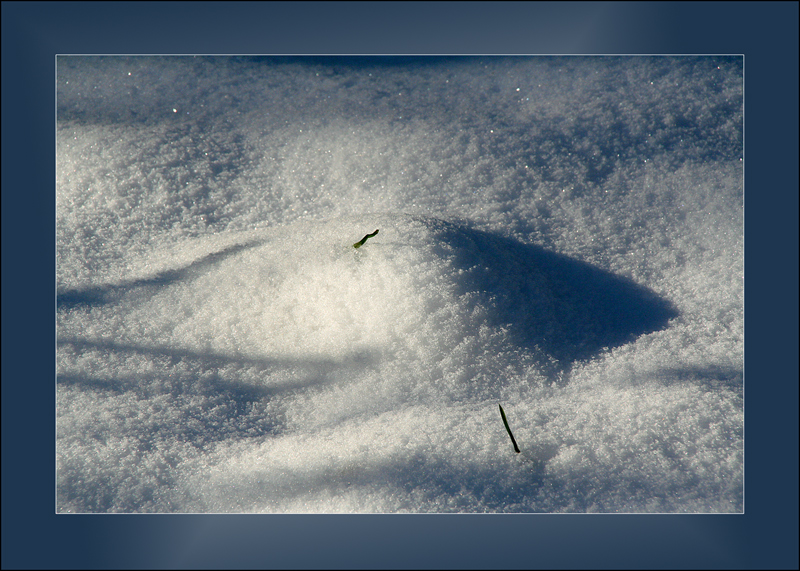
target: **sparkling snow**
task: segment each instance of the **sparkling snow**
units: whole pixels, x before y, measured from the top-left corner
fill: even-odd
[[[329,59],[59,57],[57,78],[57,511],[68,512],[743,512],[743,74],[741,58],[598,57],[434,58],[384,65],[379,62]],[[522,453],[515,454],[497,406],[502,404]],[[351,245],[378,228],[380,232],[356,250]]]

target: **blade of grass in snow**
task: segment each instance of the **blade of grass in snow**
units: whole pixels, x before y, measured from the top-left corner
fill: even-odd
[[[516,453],[520,453],[520,449],[519,449],[512,433],[509,426],[506,416],[503,409],[501,405],[499,405],[501,416],[506,429],[510,437]]]
[[[368,239],[375,236],[379,231],[377,228],[372,234],[368,234],[363,237],[359,242],[353,244],[353,247],[357,249],[358,248],[362,246]]]

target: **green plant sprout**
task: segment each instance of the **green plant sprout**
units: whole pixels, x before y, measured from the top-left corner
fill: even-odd
[[[513,435],[511,431],[505,414],[502,405],[499,405],[501,416],[506,429],[510,437],[514,447],[515,453],[520,453],[520,449],[518,447]]]
[[[363,237],[359,242],[353,244],[353,247],[357,249],[363,245],[369,238],[373,237],[378,234],[379,230],[377,228],[372,234],[368,234]]]

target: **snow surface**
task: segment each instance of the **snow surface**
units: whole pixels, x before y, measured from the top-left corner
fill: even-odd
[[[319,58],[58,57],[57,73],[57,512],[743,512],[743,67],[741,58],[548,57],[391,59]],[[522,453],[515,455],[497,406],[502,404]],[[356,250],[351,245],[378,228],[380,232]]]

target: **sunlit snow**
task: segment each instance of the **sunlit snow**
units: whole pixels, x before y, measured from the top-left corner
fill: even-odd
[[[741,58],[552,57],[375,59],[319,58],[59,57],[57,64],[57,463],[56,510],[62,512],[741,512],[743,508],[743,71]],[[502,404],[521,453],[515,453],[497,406]],[[378,228],[380,232],[356,250],[352,245]]]

